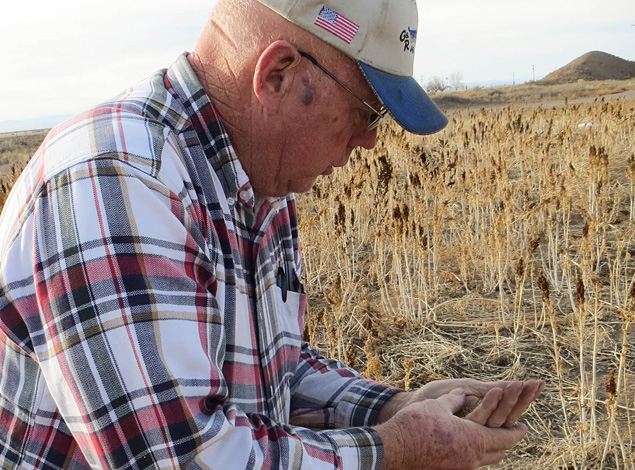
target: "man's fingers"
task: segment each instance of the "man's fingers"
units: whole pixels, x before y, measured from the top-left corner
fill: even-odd
[[[522,392],[524,387],[522,382],[513,382],[508,384],[503,391],[503,395],[501,398],[497,408],[493,411],[486,424],[489,428],[499,428],[506,422],[509,415],[515,407]]]
[[[447,405],[457,416],[466,418],[476,423],[492,428],[513,427],[521,416],[544,389],[546,383],[541,380],[532,380],[524,382],[518,381],[504,381],[485,383],[465,379],[467,380],[453,381],[457,384],[461,382],[463,393],[456,389],[452,392],[444,394]],[[460,409],[456,409],[460,401]],[[457,400],[458,396],[463,398]]]
[[[536,399],[542,392],[544,389],[546,385],[545,381],[543,380],[534,380],[529,382],[537,382],[537,385],[535,393],[532,401]]]
[[[492,412],[485,425],[493,428],[500,427],[512,427],[531,404],[533,400],[537,398],[544,388],[544,381],[538,380],[532,380],[525,382],[511,382],[507,384],[505,388],[497,409]]]
[[[503,394],[503,390],[499,388],[495,388],[488,391],[480,403],[470,413],[466,415],[466,418],[479,424],[484,425],[488,422],[492,414],[498,407]]]
[[[509,411],[508,415],[503,424],[504,427],[509,427],[513,426],[523,413],[528,409],[531,404],[541,393],[545,386],[544,381],[536,380],[532,380],[524,383],[520,394],[517,399],[514,407]]]

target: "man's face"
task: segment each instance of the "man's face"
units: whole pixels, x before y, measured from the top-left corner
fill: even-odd
[[[255,175],[249,175],[255,188],[259,193],[269,196],[283,196],[293,192],[300,193],[309,191],[319,175],[330,175],[335,167],[341,167],[347,163],[352,151],[355,147],[373,148],[376,142],[377,130],[367,130],[369,110],[366,106],[325,74],[309,70],[315,66],[306,59],[298,67],[298,77],[291,92],[285,101],[283,111],[283,127],[276,154],[270,160],[274,163],[266,172],[270,177],[266,180]],[[338,69],[340,79],[359,97],[372,104],[379,102],[357,66],[351,62],[347,68]],[[313,79],[307,79],[311,71]]]

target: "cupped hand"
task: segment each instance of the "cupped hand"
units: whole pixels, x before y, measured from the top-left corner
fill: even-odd
[[[397,394],[385,407],[380,414],[382,422],[390,418],[401,409],[413,403],[441,397],[455,390],[461,390],[466,396],[466,405],[475,409],[465,415],[466,419],[491,427],[507,427],[514,426],[517,421],[544,389],[546,383],[541,380],[483,382],[473,379],[449,379],[430,382],[416,391]]]
[[[523,413],[527,410],[533,401],[538,397],[545,387],[545,381],[535,380],[524,382],[509,382],[503,388],[499,387],[495,387],[489,390],[473,410],[465,418],[492,428],[503,427],[510,427],[514,426]]]
[[[457,389],[438,398],[415,402],[407,406],[397,413],[387,422],[376,428],[384,443],[384,470],[397,469],[401,470],[426,468],[430,470],[461,469],[473,469],[480,466],[499,463],[504,457],[507,450],[511,448],[525,435],[527,428],[521,424],[507,428],[490,428],[472,420],[460,418],[454,415],[466,404],[466,394]],[[499,390],[491,392],[490,398],[486,395],[483,401],[495,401],[496,395],[503,393]]]

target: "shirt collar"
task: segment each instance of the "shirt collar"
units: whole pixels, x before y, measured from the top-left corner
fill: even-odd
[[[227,199],[237,201],[249,208],[254,209],[255,198],[253,189],[231,143],[220,116],[196,76],[187,58],[188,53],[183,53],[172,66],[168,69],[166,86],[176,95],[197,135],[207,159],[219,178]]]

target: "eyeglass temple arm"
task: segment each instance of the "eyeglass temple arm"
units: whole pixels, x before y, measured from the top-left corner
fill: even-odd
[[[321,65],[316,59],[307,53],[298,49],[298,53],[303,57],[309,60],[317,67],[325,73],[351,94],[376,113],[382,116],[387,112],[385,106],[381,106],[384,108],[379,111],[375,110],[374,107],[358,96],[347,86],[336,77],[328,70]]]

